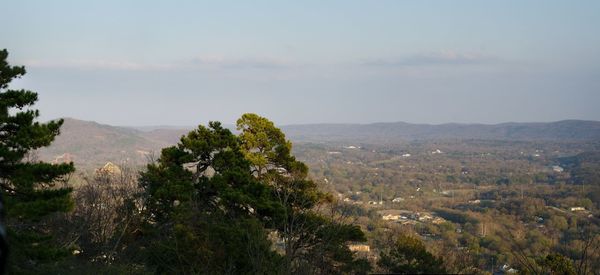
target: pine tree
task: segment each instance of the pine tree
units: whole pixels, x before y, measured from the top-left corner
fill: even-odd
[[[59,120],[43,123],[36,122],[40,111],[31,108],[38,99],[37,93],[22,89],[18,90],[10,89],[9,85],[12,80],[22,77],[26,72],[24,66],[10,66],[7,61],[8,53],[5,49],[0,51],[0,188],[3,201],[2,206],[7,219],[2,222],[7,226],[8,244],[10,248],[9,261],[10,268],[15,270],[35,268],[37,264],[47,261],[52,261],[66,252],[52,245],[51,235],[41,232],[43,228],[43,218],[52,213],[66,211],[72,208],[73,204],[70,197],[71,189],[58,187],[56,183],[75,170],[73,164],[53,164],[29,160],[31,155],[35,150],[49,145],[58,134],[63,121]],[[5,246],[2,251],[2,258],[6,260],[7,250]]]
[[[280,208],[270,195],[269,187],[256,180],[251,174],[249,163],[240,151],[238,138],[217,122],[211,122],[208,127],[201,126],[182,137],[178,145],[163,149],[157,162],[149,164],[146,171],[141,173],[140,184],[144,188],[149,221],[148,232],[150,237],[147,252],[147,264],[156,269],[156,273],[179,274],[265,274],[277,269],[280,257],[272,249],[264,225],[280,212]]]
[[[333,199],[331,195],[320,190],[315,182],[308,177],[308,167],[302,162],[297,160],[292,153],[292,143],[286,139],[285,134],[268,119],[255,114],[246,113],[237,122],[237,128],[240,132],[239,136],[241,151],[250,163],[253,175],[259,180],[274,190],[273,195],[283,208],[282,216],[274,219],[275,223],[274,227],[284,242],[284,273],[290,274],[303,273],[325,274],[330,273],[358,274],[367,273],[370,269],[370,264],[363,259],[356,259],[346,244],[353,242],[366,242],[366,236],[358,226],[337,221],[317,211],[318,206],[333,207]]]

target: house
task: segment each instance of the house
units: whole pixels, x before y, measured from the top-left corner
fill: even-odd
[[[389,214],[387,215],[382,216],[383,221],[384,220],[391,221],[398,221],[401,217],[402,216],[398,215]]]
[[[432,219],[434,218],[430,215],[428,214],[424,214],[418,217],[419,222],[420,221],[427,221]]]
[[[440,217],[435,217],[432,221],[433,224],[441,224],[445,222],[446,220]]]
[[[507,264],[504,264],[501,268],[500,270],[506,274],[511,274],[518,273],[518,270],[511,267]]]
[[[404,198],[400,197],[396,197],[398,198],[395,198],[391,201],[394,203],[398,203],[404,201]]]
[[[365,244],[349,244],[348,247],[350,251],[355,252],[370,252],[370,246]]]
[[[64,154],[57,156],[55,158],[52,162],[53,164],[68,163],[73,162],[74,156],[74,155],[68,153],[64,153]]]
[[[409,157],[412,155],[408,153],[405,154],[403,154],[402,157]]]
[[[564,168],[560,167],[562,166],[555,165],[553,167],[552,165],[552,170],[555,172],[560,173],[564,172]]]
[[[103,167],[95,170],[95,174],[96,176],[105,175],[114,176],[119,175],[122,173],[120,168],[116,165],[111,162],[107,162]]]

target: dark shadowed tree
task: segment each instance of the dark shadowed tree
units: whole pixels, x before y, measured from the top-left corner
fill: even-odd
[[[9,88],[10,81],[23,76],[26,72],[23,66],[10,66],[7,61],[8,53],[5,49],[0,54],[0,187],[2,194],[4,210],[7,215],[5,222],[8,226],[8,242],[10,247],[9,262],[10,269],[16,272],[23,272],[37,268],[41,263],[54,261],[59,257],[66,254],[67,250],[53,244],[52,238],[44,224],[44,219],[51,213],[71,210],[73,204],[70,197],[71,189],[58,187],[56,183],[62,180],[74,170],[73,164],[53,164],[27,160],[28,154],[39,148],[50,145],[58,134],[63,121],[59,120],[46,123],[40,123],[36,121],[39,116],[39,111],[31,108],[38,99],[37,93],[26,90],[14,90]],[[6,257],[6,247],[2,247],[2,258]]]
[[[146,171],[141,174],[140,183],[145,191],[148,213],[150,233],[154,236],[149,249],[148,263],[160,273],[181,274],[263,274],[277,270],[280,257],[271,248],[264,225],[272,221],[280,210],[279,204],[272,197],[272,192],[269,187],[256,180],[251,174],[250,165],[240,150],[237,137],[216,122],[211,122],[208,127],[200,126],[182,138],[177,146],[165,148],[157,162],[149,165]]]
[[[540,261],[540,265],[544,267],[547,272],[548,270],[550,274],[572,275],[576,275],[575,269],[571,260],[559,254],[555,253],[547,255],[544,259]],[[581,273],[584,274],[586,273]]]
[[[402,274],[442,274],[447,272],[443,267],[443,263],[442,259],[436,257],[427,251],[423,243],[417,238],[406,235],[400,235],[397,240],[395,245],[389,251],[381,253],[378,265],[387,272]]]

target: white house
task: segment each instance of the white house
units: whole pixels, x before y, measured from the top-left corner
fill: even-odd
[[[402,216],[398,215],[389,214],[387,215],[382,216],[383,221],[384,220],[391,221],[398,221],[401,217]]]
[[[396,197],[398,198],[395,198],[391,201],[394,203],[398,203],[404,201],[404,198],[400,197]]]

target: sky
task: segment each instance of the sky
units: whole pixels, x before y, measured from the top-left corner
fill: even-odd
[[[600,1],[395,1],[310,0],[296,1],[141,1],[107,0],[100,1],[20,0],[3,2],[0,19],[0,48],[7,48],[11,65],[25,65],[28,72],[23,78],[13,82],[11,88],[27,88],[39,93],[38,107],[44,120],[69,117],[116,125],[194,125],[214,120],[232,124],[242,113],[251,112],[265,116],[279,124],[404,122],[437,124],[450,122],[465,123],[541,122],[569,119],[600,120]]]

